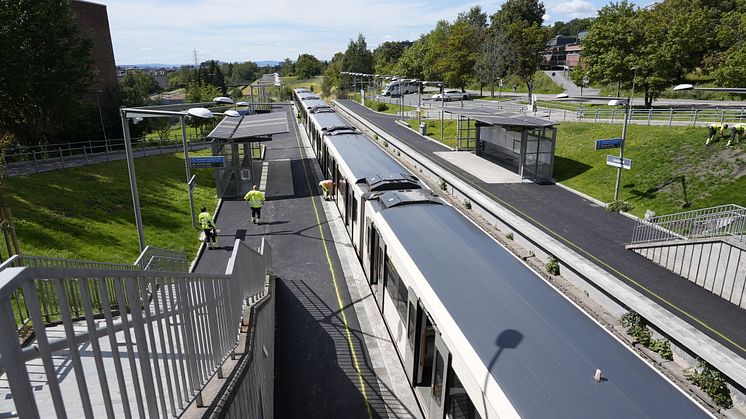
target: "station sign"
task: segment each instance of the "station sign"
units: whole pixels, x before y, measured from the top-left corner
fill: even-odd
[[[225,160],[224,156],[210,156],[206,157],[190,157],[190,168],[221,168],[225,167]]]
[[[595,140],[595,146],[594,150],[611,149],[616,148],[620,148],[621,144],[623,140],[622,138],[611,138],[609,139],[605,139]]]
[[[631,169],[632,162],[631,159],[624,158],[623,161],[620,157],[611,155],[607,155],[606,164],[615,167],[619,168],[620,167],[626,169]]]

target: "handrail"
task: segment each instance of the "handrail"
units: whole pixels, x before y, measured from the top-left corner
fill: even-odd
[[[230,270],[225,275],[131,269],[105,269],[93,267],[8,267],[0,272],[0,335],[0,359],[6,372],[11,394],[4,397],[12,400],[19,417],[62,416],[93,416],[91,393],[104,398],[95,402],[97,406],[103,405],[109,417],[133,415],[130,409],[137,409],[140,416],[159,417],[176,416],[195,398],[201,403],[199,393],[205,383],[215,374],[221,375],[220,366],[236,345],[247,298],[266,292],[266,276],[271,264],[271,247],[264,241],[258,252],[237,239],[229,263]],[[12,328],[15,321],[10,305],[18,291],[28,308],[36,341],[34,348],[24,350]],[[64,339],[55,339],[44,321],[40,295],[48,288],[60,307],[60,327],[64,332]],[[42,360],[47,385],[37,392],[32,387],[26,361],[37,357]],[[58,376],[59,362],[70,364],[76,380],[63,380]],[[95,323],[94,298],[100,298],[103,326]],[[78,301],[84,322],[76,324],[71,309],[73,301]],[[52,351],[68,348],[67,358],[52,357]],[[79,408],[66,404],[73,400],[80,400]],[[128,309],[122,316],[116,309],[117,305]],[[78,349],[84,342],[88,346],[84,353]]]
[[[646,220],[638,220],[634,230],[631,245],[678,240],[719,237],[728,237],[740,242],[746,243],[746,208],[733,204],[728,204],[709,208],[659,216]]]
[[[147,245],[133,265],[144,270],[159,270],[185,272],[189,271],[189,263],[186,256],[182,253]]]

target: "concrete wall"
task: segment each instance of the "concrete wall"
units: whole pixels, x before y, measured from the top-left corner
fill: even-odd
[[[690,240],[679,242],[672,242],[653,244],[628,246],[628,248],[696,284],[742,308],[746,308],[746,245],[726,240],[719,240],[707,239],[705,240]]]

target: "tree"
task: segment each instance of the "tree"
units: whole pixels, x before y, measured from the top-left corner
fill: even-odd
[[[197,80],[198,84],[206,84],[218,87],[220,95],[224,95],[226,92],[226,87],[225,78],[221,69],[217,61],[212,60],[201,63],[198,69]]]
[[[476,61],[477,54],[478,42],[482,37],[481,28],[471,25],[469,21],[465,19],[458,19],[449,29],[447,33],[447,37],[444,51],[436,61],[436,69],[443,77],[443,81],[448,85],[454,87],[464,88],[467,82],[471,77]]]
[[[64,126],[69,117],[78,113],[81,107],[81,99],[93,80],[92,61],[90,55],[91,41],[80,37],[68,0],[16,0],[2,3],[0,10],[0,97],[0,132],[9,132],[22,144],[33,144],[49,142]]]
[[[280,75],[284,77],[286,77],[294,75],[295,71],[295,66],[293,62],[289,58],[285,58],[280,67]]]
[[[425,79],[436,81],[442,81],[444,77],[443,71],[445,66],[443,65],[442,60],[446,53],[449,33],[451,26],[449,22],[445,20],[437,21],[436,26],[426,37],[423,60],[422,59],[423,69],[423,75]]]
[[[413,45],[405,50],[393,69],[392,73],[401,75],[407,77],[421,79],[425,79],[424,70],[424,57],[428,46],[427,35],[422,35]]]
[[[407,41],[400,42],[388,41],[378,46],[373,52],[375,73],[380,74],[391,74],[395,73],[395,68],[398,62],[404,53],[414,43]]]
[[[684,73],[697,65],[708,42],[708,27],[711,23],[707,11],[701,7],[698,0],[666,0],[651,8],[635,9],[633,5],[625,1],[607,6],[601,9],[584,43],[582,59],[591,80],[607,83],[622,83],[629,86],[635,74],[637,90],[643,92],[646,106],[651,106],[653,100],[675,80],[682,78]]]
[[[317,75],[321,74],[322,69],[322,65],[320,61],[314,56],[310,54],[300,54],[295,64],[295,73],[298,79],[308,79]]]
[[[367,49],[367,44],[364,35],[360,33],[356,41],[350,40],[341,62],[341,71],[364,73],[368,74],[373,73],[374,67],[373,53]]]
[[[533,92],[533,77],[543,60],[542,54],[545,50],[549,35],[548,31],[541,26],[545,10],[543,4],[535,0],[508,0],[502,6],[491,18],[491,29],[501,34],[501,38],[506,44],[503,58],[508,72],[519,77],[527,85],[529,100]]]
[[[328,63],[324,72],[321,85],[322,93],[324,96],[328,96],[332,94],[334,88],[339,86],[339,80],[341,69],[341,63],[344,57],[343,53],[339,52],[335,54],[330,63]]]
[[[746,86],[746,68],[743,64],[746,57],[746,0],[739,0],[735,10],[723,14],[720,20],[720,24],[717,33],[717,40],[720,46],[720,51],[711,57],[712,75],[716,84],[723,87],[741,87]]]
[[[494,97],[495,86],[506,73],[504,59],[506,55],[506,44],[502,37],[502,33],[497,31],[488,31],[483,42],[475,64],[475,72],[481,83],[484,83],[490,86],[491,96]]]
[[[160,91],[160,87],[153,76],[142,71],[136,70],[126,72],[120,84],[122,104],[128,107],[138,107],[148,105],[151,103],[149,96]]]
[[[256,63],[248,61],[243,63],[230,63],[231,69],[230,75],[224,71],[226,83],[250,83],[260,78],[261,72]]]
[[[557,21],[551,28],[550,36],[575,36],[582,31],[589,30],[593,22],[594,18],[592,16],[587,18],[577,18],[573,19],[568,22]]]
[[[214,98],[222,94],[218,87],[204,83],[191,82],[186,85],[185,102],[189,103],[212,102]]]

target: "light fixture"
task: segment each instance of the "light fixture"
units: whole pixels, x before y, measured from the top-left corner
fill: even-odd
[[[214,102],[220,104],[233,104],[234,102],[231,98],[223,96],[221,96],[213,99]]]
[[[213,117],[213,114],[209,109],[205,108],[201,108],[197,107],[199,108],[191,108],[187,110],[187,114],[194,117],[203,118],[209,118]]]

